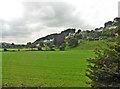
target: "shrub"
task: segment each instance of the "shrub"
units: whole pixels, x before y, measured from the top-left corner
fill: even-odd
[[[4,51],[8,51],[5,47],[4,50]]]
[[[42,51],[42,48],[40,47],[38,47],[38,51]]]
[[[59,48],[60,51],[64,51],[66,46],[66,44],[64,42]]]
[[[87,71],[86,76],[87,76],[93,81],[89,83],[91,84],[91,86],[95,88],[102,87],[120,87],[120,38],[119,34],[120,36],[119,32],[118,35],[117,40],[115,45],[108,45],[108,49],[98,49],[95,51],[96,55],[96,57],[92,59],[88,59],[89,65],[88,64],[89,69]]]

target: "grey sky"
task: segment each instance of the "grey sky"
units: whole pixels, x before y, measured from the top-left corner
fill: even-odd
[[[59,0],[55,1],[51,0],[44,1],[38,0],[27,0],[23,2],[23,0],[0,0],[0,31],[2,34],[2,39],[1,41],[7,42],[22,43],[26,43],[30,41],[32,42],[41,37],[49,34],[59,32],[66,29],[67,28],[80,28],[83,30],[90,30],[103,26],[106,21],[113,20],[118,14],[117,9],[118,1],[120,0],[83,0]]]

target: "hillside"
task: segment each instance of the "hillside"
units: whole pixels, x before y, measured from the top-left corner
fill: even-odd
[[[105,43],[107,42],[103,40],[98,40],[100,41],[84,41],[80,43],[77,47],[73,48],[68,48],[67,50],[71,51],[75,51],[86,50],[95,50],[95,49],[100,47],[103,48],[107,48],[107,44],[114,44],[114,42],[109,42]]]

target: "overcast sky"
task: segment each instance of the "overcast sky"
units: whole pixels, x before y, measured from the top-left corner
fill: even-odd
[[[23,0],[0,0],[0,33],[2,33],[2,36],[0,37],[0,41],[5,42],[23,43],[32,42],[39,38],[47,35],[53,33],[58,33],[66,29],[67,28],[73,28],[85,30],[93,30],[98,27],[103,27],[105,22],[108,21],[112,20],[116,17],[118,16],[118,1],[120,0]]]

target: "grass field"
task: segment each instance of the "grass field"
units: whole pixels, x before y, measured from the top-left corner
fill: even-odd
[[[48,51],[38,52],[40,51],[28,52],[3,52],[2,55],[3,58],[2,59],[3,69],[2,67],[3,86],[36,86],[51,87],[55,87],[59,86],[66,87],[85,87],[90,86],[86,84],[86,81],[90,81],[89,80],[85,75],[85,70],[87,66],[86,66],[87,64],[86,59],[94,56],[94,55],[93,51],[85,50],[79,50],[75,51],[71,50],[72,51],[58,51],[52,52]]]
[[[99,46],[107,48],[105,47],[107,47],[104,43],[104,41],[87,41],[80,43],[78,47],[70,49],[66,49],[66,51],[16,51],[14,52],[10,51],[6,52],[2,52],[2,78],[3,86],[28,86],[47,87],[89,87],[89,85],[85,83],[89,81],[90,81],[85,75],[86,70],[87,66],[87,62],[86,59],[96,56],[95,55],[93,51],[93,50]]]

